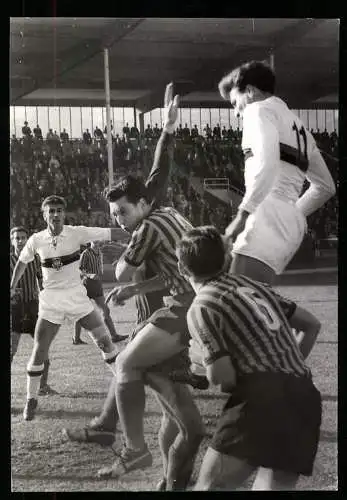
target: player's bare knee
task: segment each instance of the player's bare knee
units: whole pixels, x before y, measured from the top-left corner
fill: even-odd
[[[115,362],[116,374],[120,374],[124,373],[131,368],[131,364],[128,361],[127,353],[123,351],[118,354],[118,355]]]

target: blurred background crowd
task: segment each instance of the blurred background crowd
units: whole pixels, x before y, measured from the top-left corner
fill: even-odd
[[[103,196],[103,191],[108,185],[108,174],[106,129],[95,128],[92,135],[87,128],[80,139],[71,139],[65,129],[59,135],[50,129],[44,138],[38,124],[33,130],[26,121],[22,129],[22,137],[11,136],[11,173],[10,184],[11,206],[11,226],[23,225],[31,232],[43,229],[45,225],[40,212],[40,205],[43,198],[53,193],[64,196],[68,206],[66,223],[94,226],[108,226],[111,222]],[[174,167],[167,192],[167,203],[180,211],[195,225],[212,224],[223,232],[236,208],[210,194],[209,190],[197,190],[191,179],[224,179],[232,189],[242,194],[244,190],[244,161],[241,145],[242,132],[238,129],[216,126],[212,129],[207,124],[201,135],[196,125],[191,129],[180,123],[175,133]],[[152,128],[149,124],[142,135],[138,129],[125,124],[122,134],[112,134],[114,181],[129,173],[146,179],[152,165],[156,143],[162,130],[156,124]],[[338,199],[336,195],[308,219],[309,232],[314,240],[324,239],[337,236],[338,212]],[[338,187],[338,134],[311,130]]]

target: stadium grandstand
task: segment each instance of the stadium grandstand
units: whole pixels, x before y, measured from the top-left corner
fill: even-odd
[[[223,233],[235,213],[244,193],[244,159],[241,146],[242,118],[236,118],[228,102],[223,101],[218,92],[218,82],[229,70],[247,60],[267,60],[276,71],[277,93],[300,118],[314,136],[338,188],[339,180],[339,21],[335,19],[262,19],[60,18],[22,18],[10,19],[10,226],[24,226],[31,234],[46,228],[39,208],[43,199],[54,192],[67,200],[67,224],[106,227],[112,223],[103,194],[106,188],[127,173],[146,179],[152,165],[156,144],[163,126],[163,96],[166,83],[174,82],[175,92],[181,95],[178,124],[175,134],[174,160],[165,202],[182,213],[195,225],[213,224]],[[308,234],[289,268],[330,268],[337,265],[338,221],[338,196],[336,195],[308,218]],[[104,279],[111,281],[112,263],[120,253],[111,243],[103,247]]]
[[[71,223],[108,226],[109,220],[102,194],[103,190],[109,183],[103,49],[107,46],[109,55],[110,111],[114,182],[126,171],[145,177],[149,170],[163,121],[162,97],[165,84],[171,80],[182,97],[176,138],[175,169],[167,200],[197,224],[211,222],[223,231],[243,194],[243,160],[241,147],[242,119],[235,117],[230,107],[220,97],[216,87],[219,77],[243,60],[259,58],[271,60],[276,69],[278,93],[299,116],[307,128],[312,131],[338,185],[338,21],[305,19],[198,19],[47,19],[23,18],[11,20],[11,96],[10,119],[11,143],[11,225],[23,225],[32,231],[41,229],[43,222],[39,212],[40,200],[49,193],[56,192],[66,197],[71,212],[68,216]],[[338,201],[336,196],[309,219],[310,235],[318,256],[321,248],[336,246]]]

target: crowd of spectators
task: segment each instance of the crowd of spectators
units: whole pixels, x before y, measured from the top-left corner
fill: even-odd
[[[84,130],[82,139],[70,139],[65,129],[59,135],[50,128],[44,140],[39,124],[32,131],[25,121],[22,131],[22,138],[11,137],[11,225],[23,225],[31,231],[41,230],[44,226],[40,210],[41,200],[52,192],[65,197],[68,205],[67,223],[74,224],[105,226],[111,224],[103,193],[108,184],[107,141],[107,130],[96,127],[92,135],[88,129]],[[242,132],[238,129],[205,126],[201,135],[196,125],[191,129],[180,124],[175,133],[176,138],[173,171],[167,192],[167,203],[176,208],[196,225],[213,224],[223,231],[231,219],[231,207],[206,193],[199,194],[192,186],[191,177],[228,179],[230,186],[242,192],[244,188],[244,163],[241,145]],[[149,124],[143,134],[126,123],[121,135],[113,133],[113,127],[111,122],[114,175],[114,183],[123,175],[130,173],[146,179],[152,164],[155,147],[161,131],[157,124],[152,128]],[[309,218],[308,224],[312,237],[320,239],[337,234],[338,205],[336,196]],[[338,180],[338,139],[335,131],[331,134],[312,131],[337,184]]]

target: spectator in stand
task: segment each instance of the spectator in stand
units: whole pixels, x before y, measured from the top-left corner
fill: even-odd
[[[83,142],[88,145],[92,144],[92,139],[91,135],[89,131],[89,129],[85,129],[87,130],[83,133]]]
[[[212,137],[212,132],[210,127],[207,123],[205,129],[204,127],[205,137],[208,139]]]
[[[195,123],[194,127],[191,132],[191,136],[192,138],[196,138],[199,137],[199,131],[197,126]]]
[[[33,131],[34,135],[35,138],[39,140],[43,140],[43,137],[41,128],[40,127],[38,123],[36,127],[35,127]]]
[[[123,134],[127,139],[130,135],[130,132],[129,125],[127,122],[126,125],[123,127],[122,132],[123,130]]]
[[[154,128],[153,131],[153,136],[156,140],[157,139],[160,137],[160,129],[158,128],[158,124],[156,123]]]
[[[222,130],[221,133],[223,140],[227,140],[228,136],[228,131],[226,129],[225,125],[224,125]]]
[[[94,136],[97,141],[101,141],[104,138],[102,130],[96,126],[96,127],[94,131]]]
[[[22,126],[22,131],[23,137],[31,137],[32,133],[27,121],[25,121],[24,124],[23,128]]]
[[[50,129],[49,130],[46,136],[46,141],[48,146],[50,150],[54,150],[55,148],[55,141],[53,131],[54,130]]]
[[[138,139],[140,135],[140,133],[137,127],[134,125],[135,126],[131,127],[130,134],[130,138],[133,138]]]
[[[149,123],[147,127],[145,130],[144,135],[146,139],[152,139],[153,137],[153,131]]]
[[[67,142],[69,141],[69,137],[68,132],[67,134],[65,127],[61,133],[60,134],[60,138],[62,143]]]
[[[51,158],[49,162],[49,167],[48,169],[52,175],[55,175],[56,171],[59,170],[60,166],[60,164],[56,155],[52,154]]]
[[[221,138],[221,132],[220,125],[218,124],[214,127],[213,132],[213,137],[217,139],[218,140],[222,139]]]
[[[189,141],[190,139],[190,130],[187,125],[187,123],[185,123],[185,127],[184,127],[182,132],[183,136],[183,138],[185,141]]]
[[[176,137],[180,139],[184,138],[183,137],[183,133],[182,124],[179,124],[179,126],[176,130]]]

